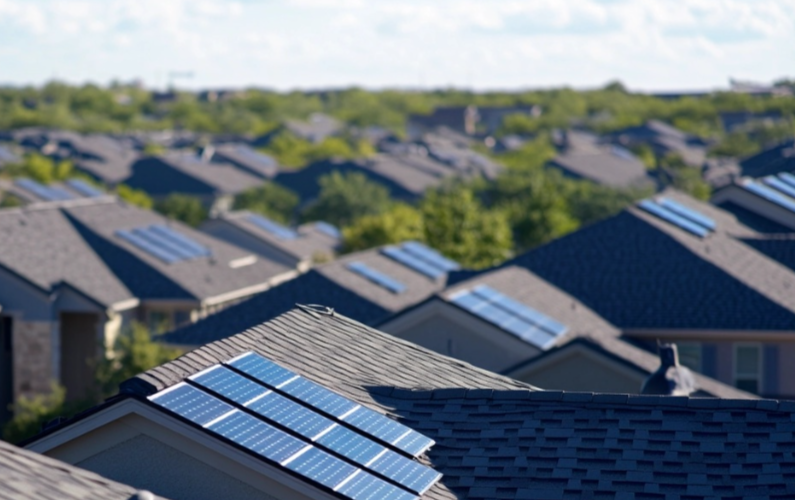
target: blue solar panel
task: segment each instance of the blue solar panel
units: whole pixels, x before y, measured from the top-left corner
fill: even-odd
[[[118,230],[114,233],[123,239],[169,264],[181,260],[181,257],[170,250],[162,248],[138,236],[127,230]]]
[[[280,387],[281,391],[324,412],[337,418],[341,417],[360,405],[328,389],[305,378],[299,376],[290,382]]]
[[[432,469],[394,452],[388,451],[372,462],[370,468],[387,478],[394,481],[419,494],[423,493],[441,477],[439,473]]]
[[[24,189],[34,194],[38,197],[46,201],[52,201],[72,199],[75,197],[61,188],[54,188],[46,186],[27,178],[17,179],[15,184]]]
[[[795,187],[791,186],[787,183],[776,177],[772,176],[769,176],[762,179],[763,183],[792,198],[795,198]]]
[[[245,405],[252,400],[270,391],[267,388],[227,368],[221,366],[217,366],[190,377],[189,379],[241,405]]]
[[[159,235],[150,230],[151,229],[147,227],[133,229],[132,232],[135,236],[148,242],[152,245],[170,252],[178,257],[178,260],[186,260],[192,258],[193,254],[180,246],[170,241],[163,238]]]
[[[372,462],[379,456],[388,451],[384,446],[353,431],[341,425],[336,426],[316,440],[317,443],[344,456],[357,463],[366,466]]]
[[[422,259],[438,268],[447,272],[460,269],[460,265],[456,262],[445,257],[435,250],[427,246],[415,241],[404,242],[401,246],[403,249],[421,259]]]
[[[359,500],[416,500],[417,496],[409,493],[404,490],[370,474],[360,472],[351,478],[345,483],[337,489],[338,493],[343,495],[348,498]]]
[[[658,203],[663,207],[704,227],[709,230],[714,231],[716,227],[715,221],[688,207],[668,198],[659,198]]]
[[[778,173],[778,177],[784,182],[793,187],[795,187],[795,175],[786,172]]]
[[[768,187],[749,180],[742,184],[745,189],[774,203],[790,211],[795,212],[795,200]]]
[[[349,262],[346,266],[346,268],[355,273],[360,275],[378,285],[394,293],[401,293],[406,290],[406,286],[398,281],[378,271],[377,271],[362,263],[357,261],[358,262]]]
[[[252,223],[270,233],[280,239],[289,240],[295,239],[299,236],[295,231],[274,222],[260,215],[254,214],[247,215],[247,220]]]
[[[208,429],[264,457],[279,463],[283,462],[308,446],[308,444],[266,423],[251,415],[236,410],[231,415],[208,426]]]
[[[191,238],[165,225],[152,225],[148,227],[150,231],[156,234],[165,240],[177,245],[182,248],[194,257],[202,257],[211,255],[211,251],[206,247],[200,244]]]
[[[659,205],[650,200],[642,200],[638,206],[644,210],[695,235],[703,238],[708,234],[708,230],[702,226],[691,221],[666,208]]]
[[[258,380],[259,380],[272,387],[277,388],[286,382],[297,377],[297,374],[253,352],[249,352],[236,358],[227,362],[226,364],[235,368]]]
[[[262,397],[248,404],[247,408],[273,421],[310,440],[315,439],[334,425],[333,421],[279,394],[271,392]]]
[[[343,481],[351,476],[359,470],[355,467],[319,449],[312,447],[294,459],[286,463],[285,467],[317,482],[329,488],[334,489],[341,485]]]
[[[73,194],[61,187],[55,186],[50,186],[46,188],[50,192],[51,199],[58,200],[66,200],[75,199],[75,196]]]
[[[635,158],[633,154],[625,148],[614,145],[611,148],[611,153],[615,156],[622,159],[629,160],[634,160]]]
[[[173,412],[200,426],[204,426],[230,412],[235,409],[207,393],[189,385],[182,383],[173,388],[149,397],[152,402]]]
[[[437,268],[414,256],[406,251],[394,246],[389,246],[381,249],[381,253],[411,269],[431,278],[435,280],[446,273],[442,270]]]
[[[344,418],[343,421],[364,432],[376,437],[385,442],[396,446],[401,439],[412,430],[395,421],[390,419],[379,413],[364,407],[361,407]]]
[[[79,179],[71,179],[66,181],[69,186],[82,195],[88,197],[100,197],[105,195],[105,193],[99,189],[95,187],[90,185],[84,181]]]
[[[275,160],[269,156],[258,152],[250,147],[244,146],[238,146],[236,149],[237,153],[246,158],[257,163],[267,166],[275,166]]]
[[[338,228],[331,224],[321,221],[317,221],[319,222],[315,222],[315,226],[318,230],[331,237],[335,239],[341,239],[342,235]]]

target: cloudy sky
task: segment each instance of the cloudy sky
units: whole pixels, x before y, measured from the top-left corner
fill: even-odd
[[[356,85],[372,88],[453,86],[481,89],[539,88],[566,84],[580,88],[596,86],[617,78],[637,90],[673,90],[725,87],[729,77],[762,81],[795,76],[795,0],[0,0],[0,84],[38,83],[55,78],[72,82],[142,79],[149,86],[164,86],[170,72],[193,72],[193,77],[173,80],[181,87],[238,87],[253,85],[282,89]]]

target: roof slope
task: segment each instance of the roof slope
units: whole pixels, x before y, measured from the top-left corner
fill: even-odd
[[[144,157],[133,164],[131,177],[125,181],[129,185],[155,195],[167,195],[173,193],[204,194],[235,194],[262,184],[264,179],[248,173],[234,166],[224,163],[212,163],[194,155],[174,153],[158,157]]]
[[[745,159],[741,162],[742,176],[759,177],[775,174],[782,172],[791,172],[795,171],[795,140],[789,140]]]
[[[0,441],[0,499],[17,500],[37,500],[55,498],[66,500],[92,500],[96,499],[117,500],[135,500],[140,492],[133,487],[110,480],[99,475],[67,464],[40,454],[22,449],[4,442]]]
[[[632,207],[611,218],[582,229],[515,258],[507,264],[525,267],[577,298],[619,328],[657,329],[680,328],[742,330],[792,330],[795,323],[795,273],[742,242],[742,238],[755,237],[757,233],[738,223],[733,216],[715,207],[669,190],[665,195],[697,210],[717,222],[718,230],[703,240],[636,207]]]
[[[592,134],[573,130],[568,130],[565,136],[566,149],[549,163],[561,169],[570,176],[587,179],[600,184],[617,187],[626,187],[650,185],[652,181],[644,164],[630,152],[621,148],[600,144],[598,137]]]

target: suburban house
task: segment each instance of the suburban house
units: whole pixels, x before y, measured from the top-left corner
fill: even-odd
[[[122,383],[118,397],[48,429],[25,445],[28,449],[174,500],[232,498],[282,499],[323,498],[375,499],[622,498],[786,497],[795,494],[795,458],[790,439],[795,428],[795,407],[789,402],[545,391],[440,355],[365,326],[322,307],[302,306],[263,324],[191,352]]]
[[[629,148],[640,146],[649,146],[659,158],[671,153],[679,155],[685,163],[691,166],[701,168],[706,160],[707,144],[701,139],[686,133],[670,125],[658,120],[651,120],[639,126],[630,127],[614,132],[610,136],[613,142],[617,145]]]
[[[686,342],[700,350],[701,372],[722,382],[760,395],[788,397],[795,395],[795,372],[785,361],[795,355],[795,270],[760,250],[768,236],[740,223],[731,213],[671,190],[666,191],[652,198],[644,200],[616,215],[516,257],[504,265],[524,267],[577,299],[620,330],[624,336],[646,342],[651,351],[656,341]]]
[[[329,116],[322,113],[314,113],[310,115],[306,121],[294,120],[287,120],[277,128],[251,141],[251,145],[256,147],[267,146],[274,137],[283,132],[287,132],[307,141],[317,144],[322,142],[327,138],[337,135],[343,132],[345,128],[345,124]]]
[[[795,231],[795,175],[788,172],[782,172],[757,179],[749,178],[741,178],[715,192],[711,199],[712,203],[736,214],[738,218],[748,219],[748,226],[759,226],[763,232],[790,232]]]
[[[192,153],[171,153],[166,155],[144,157],[133,164],[130,175],[124,182],[127,186],[144,191],[155,199],[161,199],[173,193],[185,194],[198,197],[213,213],[230,209],[235,195],[248,189],[259,186],[264,182],[262,178],[246,172],[230,164],[213,162]]]
[[[786,119],[779,110],[762,112],[743,111],[719,112],[719,118],[722,126],[725,131],[730,133],[749,130],[747,128],[762,125],[774,125],[782,122]]]
[[[541,115],[541,107],[534,105],[525,105],[501,107],[481,107],[471,105],[467,106],[436,107],[431,114],[415,114],[409,115],[407,123],[407,136],[413,140],[420,139],[423,134],[430,132],[440,127],[445,127],[460,133],[471,135],[480,134],[491,135],[501,127],[506,115],[521,114],[536,117]]]
[[[293,268],[306,271],[315,263],[322,263],[333,259],[342,241],[342,236],[339,230],[332,225],[321,221],[304,224],[294,229],[282,225],[262,215],[246,211],[224,212],[204,222],[198,229],[217,238],[246,249],[269,260]]]
[[[650,176],[647,168],[633,153],[623,147],[613,144],[605,144],[601,142],[598,136],[587,132],[572,130],[567,130],[561,134],[559,145],[559,154],[548,163],[548,167],[555,168],[561,171],[565,176],[577,179],[585,179],[602,185],[619,188],[642,187],[654,187],[654,181]]]
[[[159,338],[162,342],[183,347],[194,347],[225,338],[255,325],[271,319],[293,308],[296,303],[311,304],[321,303],[365,324],[373,325],[396,313],[421,302],[444,288],[448,275],[460,267],[454,262],[445,258],[433,249],[417,242],[404,242],[342,256],[331,262],[315,266],[308,272],[228,309],[196,323],[166,334]]]
[[[40,500],[44,499],[81,500],[92,499],[115,500],[167,500],[162,497],[157,497],[147,491],[137,490],[130,486],[111,480],[99,475],[31,451],[0,441],[0,498],[18,500]]]
[[[741,174],[744,176],[757,178],[782,173],[790,173],[795,172],[795,140],[789,140],[744,159],[740,162],[741,170]]]
[[[149,211],[124,203],[112,197],[102,197],[33,204],[22,208],[0,210],[0,318],[4,359],[13,361],[0,372],[0,406],[3,410],[20,396],[49,392],[51,380],[66,387],[68,399],[79,399],[93,383],[93,372],[87,361],[95,359],[133,321],[143,322],[157,331],[192,322],[293,277],[296,271]]]
[[[19,178],[12,181],[0,180],[0,191],[14,197],[22,204],[27,204],[78,199],[83,198],[96,198],[106,196],[106,191],[90,183],[78,178],[70,179],[62,183],[54,183],[46,185],[29,178]]]
[[[212,161],[230,164],[252,175],[267,179],[273,178],[278,172],[278,163],[271,157],[254,149],[247,144],[241,143],[226,143],[210,147]]]

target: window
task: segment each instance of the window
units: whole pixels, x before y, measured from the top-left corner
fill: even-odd
[[[762,350],[760,345],[756,344],[736,344],[734,348],[734,374],[735,386],[740,389],[753,393],[758,393],[761,388],[761,369],[762,365],[761,358]]]
[[[681,343],[677,343],[678,355],[680,364],[694,371],[701,372],[702,347],[701,344],[697,342],[683,342]]]

